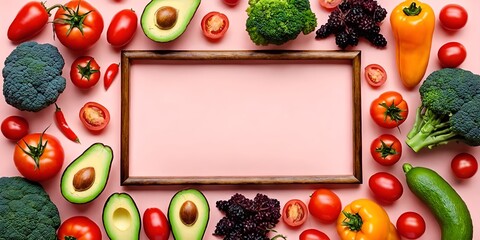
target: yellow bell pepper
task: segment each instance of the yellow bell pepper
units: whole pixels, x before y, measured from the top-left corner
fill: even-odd
[[[433,9],[427,4],[414,0],[406,0],[395,7],[391,13],[390,21],[396,44],[396,61],[401,81],[406,88],[414,88],[424,77],[429,61],[433,35],[435,24],[435,17]]]
[[[345,207],[337,220],[336,230],[341,240],[399,240],[400,238],[394,225],[390,221],[388,214],[382,207],[372,200],[366,199],[359,199],[354,201]]]

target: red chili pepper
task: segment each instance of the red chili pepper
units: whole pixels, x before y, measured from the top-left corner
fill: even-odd
[[[118,73],[119,69],[119,64],[117,63],[112,63],[107,69],[104,76],[104,86],[106,90],[109,88],[115,78]]]
[[[58,127],[66,137],[72,141],[79,143],[80,143],[79,139],[77,136],[69,126],[67,123],[63,113],[56,103],[55,104],[56,108],[55,115],[56,122]]]

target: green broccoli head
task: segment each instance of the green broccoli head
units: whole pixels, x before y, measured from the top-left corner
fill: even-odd
[[[2,72],[4,78],[3,91],[4,96],[7,103],[20,110],[36,112],[41,110],[54,103],[66,87],[66,80],[61,75],[65,63],[63,58],[56,47],[50,44],[40,44],[31,41],[22,43],[15,48],[5,60],[5,65]]]
[[[451,116],[450,120],[452,131],[456,133],[463,138],[462,140],[467,144],[471,146],[480,146],[480,95],[476,95],[472,100],[464,104],[460,110]]]
[[[252,41],[258,45],[266,45],[271,44],[280,45],[296,38],[300,33],[307,34],[314,31],[317,25],[317,19],[315,15],[311,10],[309,0],[249,0],[249,6],[247,10],[248,17],[246,23],[246,29]]]
[[[0,239],[19,240],[30,239],[47,240],[56,239],[56,231],[60,225],[60,216],[57,208],[44,190],[41,185],[27,180],[21,177],[2,177],[0,180]]]

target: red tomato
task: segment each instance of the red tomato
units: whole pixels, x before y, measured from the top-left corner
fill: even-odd
[[[203,33],[206,38],[210,40],[217,40],[223,37],[224,33],[225,34],[229,27],[229,21],[226,15],[225,14],[213,11],[214,12],[210,12],[204,16],[201,22],[201,25]]]
[[[70,71],[70,77],[73,84],[79,88],[83,89],[87,89],[92,87],[96,85],[100,78],[101,73],[100,72],[100,67],[94,58],[89,56],[80,56],[72,63]]]
[[[403,187],[400,181],[393,175],[389,173],[385,172],[379,172],[372,175],[369,180],[369,186],[374,195],[381,201],[387,203],[391,203],[397,200],[402,196],[403,192]]]
[[[406,119],[408,115],[408,106],[406,101],[405,101],[400,93],[393,91],[388,91],[381,94],[378,98],[373,100],[371,104],[370,110],[370,114],[373,120],[380,126],[386,128],[393,128],[397,127],[403,123]]]
[[[305,223],[306,220],[308,216],[308,209],[306,205],[301,200],[297,199],[294,199],[290,200],[284,205],[282,213],[282,218],[283,220],[288,226],[293,227],[297,227]]]
[[[299,240],[330,240],[330,238],[324,233],[318,230],[314,229],[307,229],[302,232],[299,237]]]
[[[320,5],[324,8],[330,10],[337,7],[342,1],[343,0],[318,0]]]
[[[382,135],[373,140],[370,147],[370,151],[373,158],[376,162],[384,166],[390,166],[398,162],[401,157],[402,153],[402,145],[398,138],[390,134],[382,134]]]
[[[144,229],[145,233],[150,240],[168,240],[170,235],[170,227],[167,218],[161,210],[157,208],[149,208],[144,212],[143,219]]]
[[[387,79],[387,75],[385,69],[381,66],[377,64],[370,64],[365,67],[364,74],[368,84],[373,87],[378,87],[384,84]]]
[[[86,50],[95,44],[100,37],[104,27],[104,24],[102,16],[99,11],[85,0],[73,0],[64,5],[64,7],[58,9],[54,17],[54,30],[59,41],[65,46],[70,49],[78,51],[79,50]]]
[[[101,132],[108,124],[110,120],[110,115],[108,110],[102,105],[98,103],[94,102],[88,102],[80,109],[79,116],[81,121],[86,128],[91,131],[97,133]]]
[[[470,154],[466,153],[461,153],[459,154],[458,154],[452,159],[451,164],[451,168],[454,174],[457,178],[465,179],[470,178],[475,175],[478,169],[478,164],[476,158]]]
[[[29,124],[26,119],[20,116],[9,116],[2,121],[1,126],[1,131],[6,138],[10,140],[17,141],[21,139],[26,136],[29,132]]]
[[[238,4],[239,2],[239,0],[223,0],[224,3],[230,6],[234,6]]]
[[[14,42],[21,42],[31,38],[35,36],[41,32],[47,24],[49,17],[49,12],[51,8],[47,10],[43,2],[38,1],[31,1],[24,5],[20,10],[10,25],[8,29],[7,35],[8,39]]]
[[[95,222],[88,218],[83,216],[74,216],[64,221],[61,225],[58,230],[57,239],[60,240],[72,239],[79,240],[102,240],[102,235],[101,231],[99,227]]]
[[[443,27],[448,30],[457,30],[465,26],[467,22],[468,18],[468,14],[465,8],[457,4],[448,4],[443,7],[440,12],[439,17],[440,22],[442,27]]]
[[[457,42],[448,42],[440,47],[437,55],[440,62],[440,65],[444,68],[455,68],[462,64],[466,58],[467,54],[466,48],[461,43]]]
[[[107,69],[104,75],[104,86],[106,91],[111,85],[113,81],[117,75],[119,70],[119,64],[117,63],[112,63]]]
[[[317,189],[311,196],[309,202],[308,207],[310,214],[321,221],[325,223],[331,223],[335,221],[338,217],[341,211],[342,205],[339,197],[332,191],[328,189]]]
[[[132,40],[137,28],[138,17],[135,12],[131,9],[124,9],[115,14],[111,21],[107,31],[107,40],[112,46],[117,47],[122,47],[128,44]]]
[[[426,229],[426,225],[424,220],[422,216],[417,213],[413,212],[406,212],[402,214],[401,214],[397,220],[396,225],[398,232],[404,237],[410,239],[416,239],[421,237],[424,233]]]
[[[42,181],[50,179],[56,175],[61,170],[64,160],[64,150],[59,140],[55,137],[49,134],[44,133],[34,133],[26,135],[25,137],[16,144],[13,157],[15,165],[19,172],[26,178],[33,181]]]

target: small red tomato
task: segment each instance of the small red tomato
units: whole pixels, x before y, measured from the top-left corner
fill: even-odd
[[[98,103],[94,102],[88,102],[80,109],[79,116],[81,121],[86,128],[91,131],[97,133],[101,132],[108,124],[110,120],[110,115],[108,110],[102,105]]]
[[[58,230],[57,239],[60,240],[74,239],[79,240],[102,240],[102,234],[100,229],[96,223],[90,219],[86,217],[82,216],[75,216],[68,219],[63,222]]]
[[[285,223],[289,226],[292,227],[296,227],[300,226],[305,223],[306,220],[308,216],[308,209],[306,205],[301,200],[297,199],[293,199],[291,200],[290,200],[284,205],[282,213],[282,218]]]
[[[341,0],[318,0],[320,5],[324,8],[330,10],[335,8],[343,1]]]
[[[302,232],[299,237],[299,240],[330,240],[330,238],[324,233],[318,230],[314,229],[307,229]]]
[[[383,93],[377,98],[372,101],[370,108],[370,114],[375,123],[382,127],[387,128],[393,128],[397,127],[403,123],[406,119],[408,115],[408,105],[401,94],[397,92],[393,91],[388,91]]]
[[[424,220],[422,216],[415,212],[406,212],[402,214],[401,214],[397,220],[396,225],[398,232],[404,237],[410,239],[416,239],[421,237],[424,233],[426,229],[426,225]]]
[[[107,30],[107,40],[112,46],[117,47],[122,47],[128,44],[133,38],[136,31],[137,27],[138,18],[135,12],[131,9],[124,9],[115,14],[111,21],[111,22]]]
[[[385,69],[381,66],[377,64],[370,64],[365,67],[364,74],[368,84],[373,87],[378,87],[384,84],[387,79],[387,75]]]
[[[448,30],[457,30],[465,26],[467,22],[468,18],[468,14],[465,8],[457,4],[448,4],[442,8],[439,15],[439,19],[442,27],[443,27]]]
[[[225,14],[213,11],[206,14],[203,18],[201,22],[201,25],[203,33],[206,38],[210,40],[217,40],[223,37],[229,27],[229,21],[226,15]]]
[[[315,191],[311,196],[309,202],[308,207],[310,214],[321,221],[325,223],[331,223],[337,220],[341,210],[342,206],[340,199],[337,194],[332,191],[328,189],[319,189]]]
[[[72,63],[70,71],[70,77],[73,84],[77,87],[81,89],[87,89],[92,87],[97,84],[100,78],[100,67],[94,58],[90,56],[80,56]]]
[[[444,68],[455,68],[462,64],[466,58],[467,54],[466,48],[461,43],[457,42],[448,42],[440,47],[438,51],[438,58],[440,62],[440,65]]]
[[[370,151],[373,158],[376,162],[384,166],[390,166],[398,162],[401,157],[402,153],[402,145],[398,138],[390,134],[382,134],[382,135],[373,140],[370,147]]]
[[[170,235],[170,227],[167,219],[164,213],[160,209],[156,208],[147,208],[143,215],[143,219],[144,229],[145,233],[150,240],[168,240]]]
[[[104,76],[104,86],[106,91],[111,85],[113,81],[117,75],[119,70],[119,64],[115,63],[112,63],[106,70]]]
[[[451,168],[454,174],[457,178],[465,179],[470,178],[475,175],[478,169],[478,164],[476,159],[473,155],[466,153],[461,153],[459,154],[458,154],[452,159],[451,164]]]
[[[226,5],[233,6],[237,5],[239,2],[239,0],[223,0],[223,1]]]
[[[17,141],[21,139],[26,136],[29,132],[29,124],[26,119],[20,116],[9,116],[2,121],[1,127],[1,131],[6,138],[10,140]]]
[[[403,187],[400,181],[393,175],[389,173],[385,172],[379,172],[372,175],[369,180],[369,186],[374,195],[381,201],[387,203],[391,203],[397,200],[402,196],[403,192]]]
[[[31,1],[27,3],[20,9],[15,18],[10,25],[8,29],[7,34],[8,39],[14,42],[21,42],[26,40],[32,38],[41,32],[47,24],[51,8],[47,9],[44,4],[44,2],[36,1]]]

